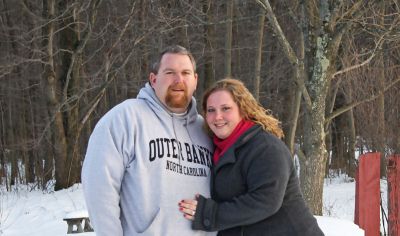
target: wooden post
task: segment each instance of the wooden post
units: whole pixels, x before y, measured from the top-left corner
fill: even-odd
[[[356,192],[355,217],[354,221],[365,231],[365,236],[380,236],[380,153],[367,153],[359,157],[359,165],[357,170],[356,181]]]
[[[388,166],[387,165],[388,183],[388,227],[389,236],[400,236],[400,155],[394,155],[389,157]]]

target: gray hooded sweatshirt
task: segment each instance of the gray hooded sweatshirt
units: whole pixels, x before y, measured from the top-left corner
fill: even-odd
[[[213,147],[211,141],[203,130],[203,118],[197,113],[195,100],[193,97],[189,109],[185,115],[175,115],[169,112],[156,96],[148,82],[145,87],[140,90],[137,99],[130,99],[123,102],[112,109],[98,122],[90,138],[82,170],[82,181],[85,198],[90,218],[97,236],[121,236],[150,235],[155,236],[170,235],[179,236],[196,235],[200,236],[216,234],[191,230],[191,221],[185,219],[179,211],[178,202],[186,198],[194,198],[197,193],[210,197],[209,184],[211,160]]]

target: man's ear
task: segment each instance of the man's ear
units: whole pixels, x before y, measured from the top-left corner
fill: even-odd
[[[157,80],[156,75],[157,74],[151,73],[150,72],[149,79],[150,85],[154,86],[152,85],[156,83],[156,78]]]
[[[194,76],[195,78],[196,83],[196,87],[197,89],[198,79],[198,74],[196,72]]]

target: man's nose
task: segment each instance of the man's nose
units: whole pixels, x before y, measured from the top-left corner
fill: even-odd
[[[184,81],[184,76],[182,74],[178,73],[177,73],[174,79],[175,84],[176,83],[180,83]]]

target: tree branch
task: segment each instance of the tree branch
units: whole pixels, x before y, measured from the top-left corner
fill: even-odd
[[[21,0],[23,1],[19,1],[19,2],[22,7],[23,11],[24,11],[29,15],[35,20],[42,22],[44,21],[43,17],[40,16],[36,14],[29,9],[31,8],[27,6],[26,0]]]
[[[376,55],[376,53],[381,46],[383,42],[383,40],[386,34],[385,34],[381,36],[372,52],[370,57],[361,63],[359,64],[348,67],[342,70],[340,70],[333,74],[332,79],[336,76],[350,71],[361,67],[367,65]]]
[[[391,32],[395,26],[397,26],[396,20],[394,23],[390,25],[389,29],[379,37],[378,41],[375,46],[375,47],[372,52],[370,57],[363,62],[359,64],[351,66],[342,70],[338,71],[337,72],[333,74],[332,79],[336,76],[350,71],[361,67],[366,65],[376,56],[376,52],[380,49],[384,41],[388,35],[390,35]],[[357,15],[361,14],[362,11],[361,11],[357,13]]]
[[[67,72],[66,80],[63,92],[63,98],[62,103],[67,100],[69,83],[71,79],[71,75],[73,68],[74,68],[77,57],[81,54],[87,43],[93,31],[93,27],[92,27],[95,23],[96,19],[98,6],[100,5],[101,1],[102,0],[92,0],[90,3],[91,7],[92,6],[90,18],[88,24],[89,25],[88,29],[85,33],[83,40],[80,40],[74,51],[74,52],[71,57],[71,61]]]
[[[354,22],[350,21],[348,21],[344,23],[343,24],[341,27],[337,27],[332,36],[332,39],[330,45],[334,46],[334,45],[339,43],[340,42],[342,37],[345,33],[349,31],[349,30],[352,26]],[[346,14],[351,15],[351,19],[357,19],[366,11],[361,11],[360,9],[362,5],[363,1],[364,0],[359,0],[361,1],[356,2],[352,7]]]
[[[369,102],[374,100],[376,99],[383,94],[388,90],[399,82],[400,82],[400,77],[390,83],[389,85],[385,86],[385,88],[377,94],[373,95],[372,96],[360,101],[357,101],[344,106],[336,110],[327,116],[326,115],[325,121],[325,125],[326,125],[330,122],[336,117],[363,103]]]
[[[302,64],[299,59],[296,55],[293,49],[287,39],[280,26],[279,22],[278,22],[270,4],[268,0],[256,0],[266,12],[268,18],[272,27],[278,38],[278,40],[283,48],[287,58],[292,65],[296,67],[296,72],[295,81],[297,85],[301,88],[303,97],[304,98],[307,109],[311,110],[312,104],[311,98],[306,88],[304,78],[304,68],[302,68]]]

